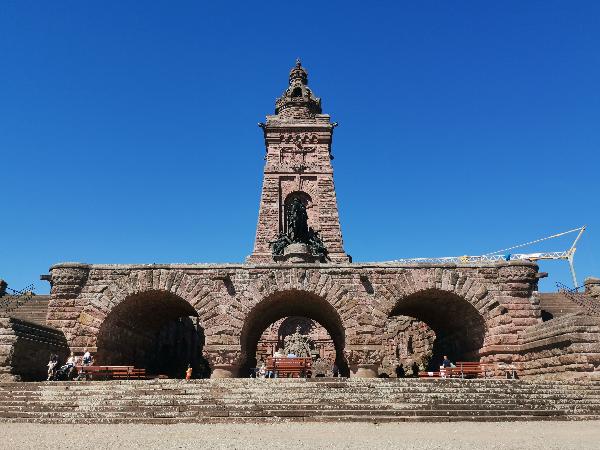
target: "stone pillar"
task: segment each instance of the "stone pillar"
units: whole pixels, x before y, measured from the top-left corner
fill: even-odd
[[[592,277],[587,277],[584,282],[585,290],[585,294],[598,300],[600,300],[600,278]]]
[[[204,356],[209,363],[211,370],[211,378],[234,378],[240,376],[239,372],[241,359],[241,352],[233,350],[213,349],[204,349]]]
[[[377,349],[364,347],[360,349],[354,349],[344,350],[350,371],[350,376],[353,378],[374,378],[378,376],[378,371],[385,355],[381,349]]]
[[[14,346],[17,340],[17,338],[11,326],[10,319],[6,317],[0,317],[0,382],[13,381],[19,381],[19,377],[13,374],[13,364]]]
[[[88,336],[82,338],[80,317],[82,306],[77,301],[80,294],[87,282],[90,269],[89,265],[81,263],[64,263],[51,266],[51,294],[48,311],[47,320],[47,325],[63,331],[73,352],[82,352],[87,345],[81,342],[76,342],[82,340],[86,341]],[[96,353],[96,348],[90,346],[86,348],[93,353]],[[86,316],[91,322],[94,318]]]

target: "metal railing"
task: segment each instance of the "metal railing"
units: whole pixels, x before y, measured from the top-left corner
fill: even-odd
[[[7,287],[6,286],[6,290],[11,292],[11,294],[0,297],[0,313],[10,313],[19,308],[30,301],[35,295],[34,290],[34,285],[30,284],[21,290],[17,290]]]

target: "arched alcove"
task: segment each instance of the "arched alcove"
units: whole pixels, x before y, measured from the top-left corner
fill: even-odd
[[[98,332],[96,362],[105,365],[132,365],[146,369],[149,374],[162,375],[177,378],[182,378],[189,363],[193,366],[195,376],[200,376],[207,371],[206,364],[202,357],[202,347],[204,343],[204,332],[198,321],[198,313],[187,301],[171,293],[157,290],[130,295],[111,310],[104,320]]]
[[[336,356],[336,363],[342,375],[348,375],[348,370],[343,351],[345,344],[345,331],[340,317],[335,309],[324,299],[314,294],[305,291],[289,290],[282,292],[278,292],[273,294],[256,304],[247,315],[241,333],[241,351],[245,358],[242,364],[242,373],[246,373],[249,368],[255,367],[257,346],[263,332],[272,324],[280,319],[292,316],[304,317],[316,321],[326,329],[334,343]]]
[[[479,350],[482,348],[486,332],[485,320],[476,308],[465,299],[453,293],[436,289],[428,289],[409,295],[398,300],[389,314],[390,318],[408,317],[416,320],[409,321],[409,327],[403,332],[411,334],[403,342],[410,342],[411,348],[415,346],[415,341],[419,341],[421,345],[421,350],[424,354],[430,352],[427,365],[429,369],[438,368],[445,354],[453,361],[479,361]],[[429,344],[431,348],[427,350],[423,349]]]
[[[306,209],[307,214],[308,218],[308,223],[310,227],[314,222],[313,213],[313,202],[311,197],[308,193],[301,191],[293,191],[286,196],[283,203],[282,220],[283,232],[287,232],[288,220],[287,220],[291,206],[295,199],[299,199]]]

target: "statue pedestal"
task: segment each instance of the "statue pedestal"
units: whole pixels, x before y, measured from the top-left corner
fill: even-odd
[[[312,255],[309,248],[307,244],[301,243],[292,243],[284,248],[283,255],[274,257],[275,261],[279,261],[295,263],[301,263],[305,262],[312,263],[318,261],[318,257]]]
[[[211,378],[234,378],[238,376],[239,369],[235,366],[229,365],[218,365],[220,366],[215,366],[211,374]]]
[[[350,376],[353,378],[376,378],[378,375],[378,364],[372,365],[362,365],[350,366],[350,370],[351,372]]]

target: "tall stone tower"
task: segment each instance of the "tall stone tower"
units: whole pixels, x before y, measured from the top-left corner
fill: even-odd
[[[344,251],[333,177],[331,147],[333,130],[337,123],[331,123],[329,114],[322,114],[321,99],[316,97],[308,86],[307,72],[298,59],[289,76],[289,86],[280,98],[276,100],[275,115],[268,115],[265,124],[260,124],[264,132],[266,151],[264,174],[256,237],[253,253],[248,257],[248,262],[261,263],[274,262],[269,242],[276,240],[279,234],[285,231],[287,210],[295,199],[299,199],[307,209],[308,225],[319,233],[332,262],[347,262],[351,259]]]

